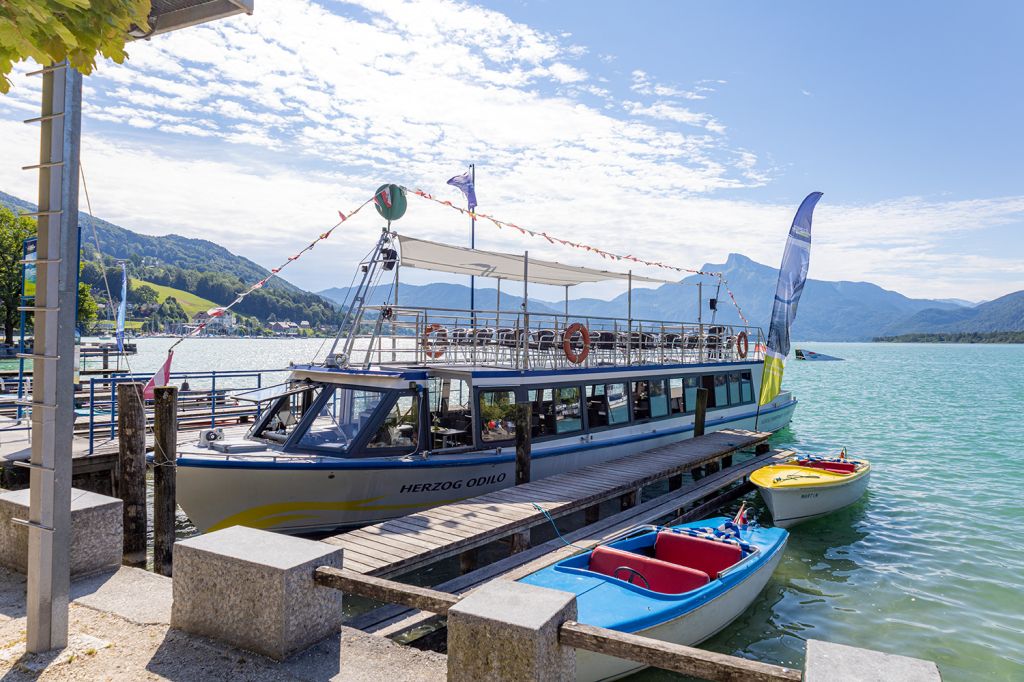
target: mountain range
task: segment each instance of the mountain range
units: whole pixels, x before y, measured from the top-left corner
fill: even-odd
[[[977,306],[966,301],[911,298],[866,282],[809,280],[803,293],[792,338],[809,341],[866,341],[877,337],[915,331],[1024,331],[1024,290]],[[701,293],[704,302],[703,321],[712,321],[707,299],[718,298],[717,322],[741,324],[741,318],[726,289],[716,290],[715,284],[704,277],[693,275],[679,282],[648,289],[636,289],[633,294],[633,317],[637,319],[697,321],[698,303],[697,282],[703,282]],[[753,325],[767,329],[778,275],[776,268],[760,264],[741,254],[729,254],[725,263],[704,263],[701,270],[723,272],[728,286],[741,306],[744,317]],[[399,300],[402,305],[465,308],[469,305],[469,287],[458,284],[440,283],[421,285],[401,283]],[[591,298],[570,298],[569,314],[583,316],[626,317],[628,295],[624,293],[609,301]],[[494,309],[497,296],[494,288],[477,288],[476,299],[477,308]],[[530,299],[530,311],[562,313],[565,302]],[[521,296],[502,291],[502,310],[514,310],[522,304]],[[382,284],[367,297],[369,303],[384,303],[391,287]],[[333,288],[319,292],[325,297],[341,303],[349,292],[348,288]],[[518,284],[508,287],[518,292]]]
[[[161,236],[143,235],[80,211],[82,261],[86,264],[101,262],[95,248],[98,241],[106,269],[116,267],[115,260],[128,260],[129,277],[171,286],[222,305],[229,303],[239,291],[270,274],[269,270],[209,240],[188,238],[173,234]],[[338,318],[333,304],[320,296],[304,290],[276,276],[233,309],[237,312],[265,321],[269,319],[308,320],[315,326],[324,323],[336,323]],[[35,211],[34,204],[0,191],[0,206],[5,205],[14,210]],[[104,296],[103,289],[95,278],[102,275],[88,267],[83,272],[83,280],[93,285],[94,295]],[[118,282],[119,270],[111,273]]]
[[[914,299],[867,282],[808,280],[805,288],[792,334],[795,339],[810,341],[864,341],[878,337],[920,332],[969,332],[1024,331],[1024,290],[979,304],[957,299]],[[212,242],[173,235],[157,236],[143,235],[82,213],[83,261],[93,256],[91,228],[93,224],[105,257],[130,260],[144,273],[176,278],[172,285],[224,305],[238,290],[270,274],[267,269]],[[703,320],[738,324],[742,321],[725,288],[718,290],[708,278],[694,275],[677,282],[633,291],[633,317],[637,319],[697,321],[698,315],[697,281],[703,282],[701,293],[704,301]],[[239,311],[265,320],[272,314],[278,319],[307,319],[326,322],[338,319],[332,307],[344,301],[349,289],[332,288],[313,294],[276,277],[244,303],[253,309]],[[752,325],[767,329],[778,271],[735,252],[723,263],[704,263],[702,271],[723,271],[729,288],[742,307],[743,315]],[[401,283],[400,300],[403,305],[428,307],[469,308],[469,292],[467,285],[447,283],[419,285]],[[570,314],[582,316],[626,317],[628,296],[624,293],[612,299],[574,298],[569,301]],[[479,309],[496,309],[496,289],[477,287],[476,304]],[[515,283],[501,293],[502,310],[518,309],[522,302]],[[565,302],[530,299],[530,311],[562,313]],[[32,204],[0,191],[0,204],[23,210],[35,210]],[[391,287],[383,285],[370,292],[367,303],[385,303]],[[228,277],[213,288],[208,280],[215,273]],[[718,298],[718,311],[712,314],[706,301],[712,297]]]

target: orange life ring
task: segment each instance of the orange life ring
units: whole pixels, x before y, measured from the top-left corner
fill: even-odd
[[[580,364],[588,357],[590,350],[590,336],[589,331],[586,326],[578,322],[572,324],[568,327],[563,335],[563,340],[562,345],[564,354],[569,361],[574,364]],[[572,347],[571,338],[577,333],[582,334],[583,347],[578,352]]]
[[[447,329],[436,323],[432,323],[425,328],[421,341],[425,354],[428,358],[437,359],[444,355],[448,340]],[[438,333],[437,339],[432,339],[431,335],[436,332]]]
[[[738,355],[741,359],[745,359],[748,355],[749,347],[748,335],[745,331],[741,331],[736,338],[736,346]]]

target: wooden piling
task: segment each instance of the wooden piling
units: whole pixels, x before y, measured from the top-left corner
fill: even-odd
[[[477,547],[464,552],[459,555],[460,565],[460,574],[465,574],[477,569],[479,565],[479,551]]]
[[[177,399],[177,387],[173,386],[155,387],[154,395],[154,572],[170,577],[172,568],[172,554],[175,537],[176,495]]]
[[[515,484],[519,485],[530,482],[531,477],[531,450],[532,406],[530,402],[516,404],[515,419],[516,477]]]
[[[620,507],[623,511],[636,506],[639,495],[639,489],[634,489],[620,497]]]
[[[118,495],[123,500],[123,561],[125,565],[144,568],[146,564],[146,542],[147,526],[146,503],[146,451],[145,434],[146,422],[144,402],[142,397],[143,385],[135,381],[117,384],[119,468]]]
[[[705,435],[705,427],[708,393],[708,389],[702,387],[696,389],[696,401],[694,417],[694,438]]]
[[[701,387],[696,389],[696,400],[694,416],[694,428],[693,437],[696,438],[703,436],[705,432],[706,413],[707,407],[708,389]],[[694,480],[698,480],[711,470],[705,470],[705,467],[697,467],[691,472]]]
[[[597,522],[600,518],[600,504],[596,504],[590,506],[585,509],[585,525],[589,525]]]
[[[529,528],[527,530],[510,535],[510,553],[515,554],[529,549],[531,545],[531,534]]]

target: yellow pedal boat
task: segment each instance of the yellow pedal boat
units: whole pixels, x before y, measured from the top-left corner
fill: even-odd
[[[799,456],[783,463],[766,466],[751,473],[750,481],[756,486],[771,512],[776,526],[788,528],[802,522],[821,517],[856,502],[867,488],[871,470],[871,464],[865,459],[847,459],[844,451],[839,457],[829,458]]]

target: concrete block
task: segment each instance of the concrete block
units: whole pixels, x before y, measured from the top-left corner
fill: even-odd
[[[561,624],[577,617],[575,594],[504,580],[495,580],[471,592],[448,611],[448,682],[505,681],[533,680],[538,682],[576,680],[576,659],[574,649],[559,644],[557,633]]]
[[[804,682],[888,682],[892,680],[903,682],[940,682],[941,677],[936,664],[931,661],[816,640],[807,640]]]
[[[314,569],[319,566],[342,567],[342,550],[324,543],[238,526],[177,542],[173,556],[173,596],[171,626],[195,634],[206,636],[280,660],[306,648],[326,637],[339,632],[342,620],[342,595],[340,591],[315,585]]]
[[[71,503],[71,576],[80,576],[120,566],[122,559],[123,539],[122,500],[74,488]],[[28,538],[28,527],[11,522],[13,518],[29,519],[29,489],[0,493],[0,565],[23,573],[27,572]]]

